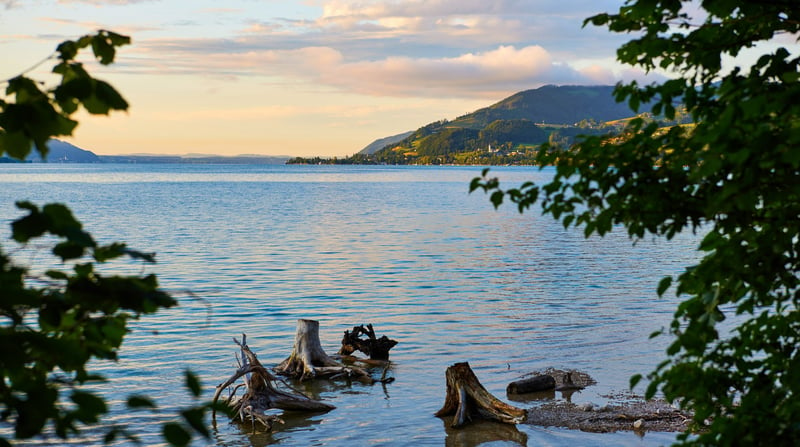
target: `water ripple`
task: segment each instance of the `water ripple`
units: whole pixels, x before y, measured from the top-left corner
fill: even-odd
[[[202,376],[206,396],[235,370],[233,338],[247,332],[249,343],[265,364],[277,364],[291,352],[297,318],[312,318],[321,321],[321,340],[327,352],[336,352],[343,331],[361,323],[373,323],[377,331],[401,342],[392,352],[396,382],[388,386],[326,385],[310,391],[338,407],[326,415],[288,418],[287,426],[274,434],[250,435],[234,426],[220,425],[208,445],[229,446],[280,443],[290,445],[440,445],[451,440],[441,421],[431,416],[444,399],[444,370],[452,363],[468,360],[487,389],[503,398],[505,384],[531,371],[552,367],[583,369],[600,383],[577,398],[591,400],[604,393],[626,389],[629,375],[649,371],[661,358],[665,341],[648,341],[648,335],[669,321],[675,302],[655,297],[655,285],[663,275],[674,274],[693,261],[695,240],[680,237],[670,243],[643,241],[634,246],[622,232],[614,231],[604,239],[588,239],[532,212],[521,216],[511,206],[494,211],[485,196],[465,194],[470,179],[479,174],[480,168],[346,168],[198,166],[112,166],[29,165],[0,170],[1,214],[6,222],[18,214],[10,200],[66,201],[100,240],[124,240],[134,248],[158,251],[159,264],[146,270],[157,273],[164,287],[178,295],[182,305],[134,323],[119,362],[95,364],[112,382],[104,391],[116,403],[111,420],[144,430],[146,445],[160,442],[152,424],[163,417],[126,413],[121,404],[130,392],[153,394],[164,408],[191,403],[182,389],[183,368],[191,367]],[[631,434],[597,435],[522,426],[530,445],[642,445],[643,441]],[[529,169],[495,169],[511,182],[550,175]],[[666,444],[673,438],[649,434],[645,443]]]

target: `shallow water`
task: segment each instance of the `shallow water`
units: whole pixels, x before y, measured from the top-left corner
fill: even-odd
[[[158,274],[163,287],[175,293],[182,305],[136,322],[117,364],[96,364],[111,380],[103,389],[114,402],[112,421],[133,425],[148,446],[160,442],[153,416],[123,413],[120,403],[129,392],[152,394],[164,409],[188,403],[181,383],[184,367],[200,374],[207,396],[236,370],[232,338],[246,332],[249,344],[265,365],[275,365],[291,352],[297,318],[319,319],[322,344],[328,353],[337,352],[343,330],[371,322],[379,333],[401,342],[391,351],[395,382],[385,385],[322,383],[306,390],[337,407],[328,414],[287,418],[287,424],[271,434],[251,435],[241,428],[220,420],[211,441],[199,440],[193,445],[501,445],[659,445],[669,443],[675,435],[649,432],[643,439],[632,433],[592,434],[559,429],[486,423],[455,431],[432,415],[444,401],[444,370],[453,363],[468,361],[487,390],[506,401],[505,385],[532,371],[550,367],[585,370],[599,383],[572,396],[573,401],[603,402],[606,394],[626,391],[630,375],[649,372],[662,358],[667,340],[648,340],[648,334],[668,324],[676,303],[674,298],[657,299],[654,289],[662,275],[679,273],[696,258],[693,237],[633,243],[618,229],[603,238],[584,239],[581,231],[569,230],[533,209],[522,216],[508,203],[495,212],[484,193],[467,194],[469,181],[481,173],[479,167],[427,167],[164,165],[0,165],[0,236],[7,240],[9,221],[20,214],[13,201],[65,202],[101,242],[124,241],[137,250],[157,251],[158,264],[145,269]],[[545,180],[553,174],[532,168],[492,168],[510,186],[530,179]],[[47,258],[43,250],[21,260],[36,262]],[[91,431],[78,444],[97,441]],[[121,264],[120,271],[143,268]]]

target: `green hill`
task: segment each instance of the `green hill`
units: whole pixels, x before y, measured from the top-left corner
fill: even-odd
[[[628,120],[637,115],[624,103],[617,103],[613,95],[614,86],[547,86],[520,92],[489,106],[451,120],[442,120],[430,123],[414,131],[377,140],[352,157],[325,159],[318,157],[312,159],[296,158],[289,160],[287,164],[483,164],[487,165],[510,164],[534,164],[538,146],[546,142],[561,147],[568,147],[582,136],[607,134],[619,130]],[[665,126],[682,122],[679,116],[671,123],[647,113],[638,115],[646,119],[657,120]]]
[[[626,104],[618,104],[613,97],[614,86],[555,86],[549,85],[535,89],[519,92],[497,103],[449,121],[443,120],[431,123],[411,132],[375,141],[353,157],[352,162],[404,163],[409,161],[424,163],[454,161],[454,154],[479,151],[491,154],[504,153],[516,153],[543,143],[555,137],[561,141],[566,141],[579,134],[598,133],[597,124],[629,117],[633,114]],[[455,162],[471,162],[463,157]],[[514,160],[495,160],[499,162],[511,162]]]
[[[607,131],[600,123],[629,117],[633,114],[626,104],[618,104],[613,97],[614,86],[545,86],[537,89],[520,92],[492,105],[459,117],[452,121],[442,120],[423,126],[399,141],[394,137],[382,148],[373,152],[362,151],[349,161],[357,163],[388,163],[392,164],[419,163],[523,163],[529,160],[532,149],[548,140],[568,145],[579,134],[595,134]]]
[[[414,133],[414,131],[409,131],[399,134],[395,135],[378,139],[374,141],[362,149],[359,153],[362,154],[371,154],[387,146],[387,145],[394,144],[404,139]]]
[[[583,120],[593,120],[599,122],[609,121],[628,117],[633,114],[627,104],[616,102],[613,96],[614,86],[558,86],[548,85],[536,89],[519,92],[495,104],[460,117],[449,123],[461,127],[482,128],[497,120],[511,120],[524,119],[539,123],[566,125],[573,125]]]

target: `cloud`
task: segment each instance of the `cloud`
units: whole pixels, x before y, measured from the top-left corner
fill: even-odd
[[[161,120],[170,121],[193,122],[200,120],[231,121],[250,121],[284,119],[298,117],[320,116],[335,119],[352,119],[367,118],[393,111],[413,109],[409,106],[394,104],[355,105],[317,105],[312,106],[304,105],[280,105],[258,106],[225,108],[217,107],[206,109],[196,109],[177,114],[170,111],[156,112],[155,117]],[[416,110],[416,105],[412,107]]]
[[[546,50],[536,45],[518,49],[511,46],[501,46],[496,49],[481,53],[468,53],[452,58],[427,58],[391,57],[381,60],[338,64],[333,66],[317,67],[318,81],[344,89],[370,95],[423,96],[430,94],[445,96],[470,96],[497,97],[499,92],[507,93],[555,82],[580,83],[586,82],[578,72],[563,64],[555,63]]]
[[[199,33],[202,22],[177,31],[175,26],[161,28],[162,38],[137,37],[136,30],[124,30],[134,36],[134,45],[126,49],[117,66],[127,71],[160,74],[197,74],[217,78],[263,77],[263,82],[290,84],[310,83],[316,87],[376,96],[417,97],[436,95],[463,98],[492,98],[545,84],[609,84],[619,79],[620,74],[604,62],[613,59],[614,41],[607,32],[597,39],[598,30],[581,30],[582,19],[600,10],[614,10],[622,0],[600,0],[593,2],[574,0],[549,1],[539,0],[330,0],[317,3],[316,17],[290,18],[253,14],[258,7],[244,8],[245,3],[224,4],[216,14],[225,14],[226,32],[213,35]],[[156,0],[57,0],[63,2],[97,5],[122,5]],[[172,36],[163,35],[170,29]]]
[[[57,25],[78,27],[87,30],[91,31],[108,28],[107,24],[94,21],[80,20],[64,19],[52,17],[43,17],[38,19],[39,21],[52,23]],[[126,25],[124,26],[114,26],[114,30],[115,32],[127,35],[135,35],[142,32],[149,31],[159,30],[160,28],[147,25]],[[66,36],[63,38],[71,38],[75,37],[71,35],[70,36]]]
[[[58,4],[87,4],[96,6],[121,5],[126,5],[133,4],[156,1],[161,1],[159,0],[58,0]]]
[[[554,60],[550,53],[541,46],[514,47],[501,45],[489,51],[464,53],[453,57],[428,58],[424,57],[392,56],[371,60],[351,60],[338,49],[322,46],[283,50],[255,50],[238,53],[221,50],[229,44],[210,41],[205,44],[187,40],[179,41],[145,43],[146,53],[161,53],[165,61],[152,69],[161,73],[201,73],[212,76],[258,76],[308,82],[342,91],[376,96],[421,97],[431,95],[467,98],[485,97],[493,98],[517,91],[547,84],[590,84],[607,83],[612,77],[609,71],[591,70],[578,70],[563,62]],[[200,48],[205,50],[200,64],[197,60]]]
[[[237,44],[249,46],[253,49],[297,49],[306,47],[325,46],[337,49],[350,59],[375,60],[391,55],[396,56],[439,58],[470,52],[484,52],[493,50],[502,45],[518,47],[540,46],[566,60],[597,58],[598,53],[613,56],[615,49],[627,38],[592,26],[583,29],[583,19],[602,11],[618,9],[621,0],[599,0],[592,2],[577,0],[546,1],[542,0],[406,0],[402,1],[392,0],[333,0],[314,3],[322,10],[316,18],[292,19],[278,17],[250,19],[237,40]]]
[[[322,20],[370,20],[388,17],[427,17],[497,15],[517,16],[524,15],[575,15],[586,16],[611,6],[619,6],[619,1],[601,1],[589,2],[574,0],[563,0],[559,2],[536,0],[496,0],[489,2],[482,0],[407,0],[403,1],[389,0],[370,1],[354,0],[335,0],[322,3],[323,13]]]

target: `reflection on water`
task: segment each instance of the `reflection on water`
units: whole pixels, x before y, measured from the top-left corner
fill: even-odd
[[[487,443],[498,442],[503,442],[503,445],[516,446],[524,446],[528,445],[528,435],[520,430],[514,425],[507,424],[491,421],[476,421],[471,424],[465,426],[457,429],[450,426],[452,417],[442,418],[444,425],[444,430],[446,434],[445,443],[446,447],[476,447]]]
[[[530,404],[527,406],[533,406],[542,402],[552,401],[556,399],[556,393],[555,389],[551,389],[547,390],[521,394],[516,394],[510,393],[505,396],[509,401],[521,404]],[[559,391],[559,395],[564,396],[565,391]],[[571,397],[571,392],[569,396]]]
[[[236,368],[232,338],[247,333],[250,346],[264,365],[276,365],[291,352],[297,318],[319,319],[322,347],[329,353],[337,352],[343,331],[370,322],[378,332],[400,342],[392,351],[394,382],[385,386],[326,382],[304,390],[338,407],[325,415],[294,419],[274,434],[253,435],[241,427],[220,423],[209,445],[469,445],[470,439],[502,440],[529,445],[657,445],[671,442],[673,435],[649,434],[641,440],[631,433],[600,435],[522,426],[450,432],[433,415],[444,398],[444,371],[453,363],[468,361],[487,390],[502,399],[507,384],[533,371],[549,368],[584,370],[599,382],[571,399],[601,403],[604,394],[626,389],[631,374],[648,372],[661,360],[667,340],[648,340],[649,334],[669,322],[676,300],[656,298],[655,287],[662,275],[678,273],[695,259],[693,238],[685,237],[669,242],[644,240],[634,245],[618,230],[601,239],[585,240],[580,231],[569,231],[534,210],[522,216],[510,205],[495,211],[484,195],[467,193],[469,181],[481,168],[236,166],[26,165],[0,168],[0,217],[6,222],[21,214],[13,206],[13,200],[65,201],[100,241],[123,240],[136,249],[157,252],[158,264],[145,269],[158,274],[163,286],[177,295],[182,305],[135,323],[117,364],[96,363],[112,382],[103,391],[114,401],[112,421],[143,431],[147,445],[160,441],[153,422],[165,417],[168,411],[152,417],[124,411],[124,397],[133,392],[153,394],[163,409],[191,403],[181,387],[184,367],[200,373],[208,397]],[[494,168],[510,183],[552,175],[527,168]],[[3,223],[0,233],[5,239],[9,227]]]

